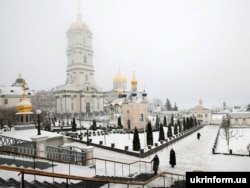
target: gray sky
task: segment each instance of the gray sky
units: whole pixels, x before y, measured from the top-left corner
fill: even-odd
[[[121,73],[127,78],[128,83],[127,87],[131,88],[130,83],[134,70],[138,84],[138,90],[146,89],[149,99],[159,99],[165,102],[168,97],[172,104],[176,103],[179,108],[188,108],[197,105],[200,96],[203,100],[203,104],[207,106],[221,106],[225,99],[228,106],[250,104],[250,78],[249,74],[250,66],[250,0],[199,0],[195,1],[187,0],[81,0],[81,7],[82,19],[89,27],[93,34],[93,40],[95,79],[98,86],[105,90],[111,89],[113,79],[117,74],[120,68]],[[66,77],[66,49],[67,45],[66,33],[71,23],[75,21],[78,10],[78,0],[0,0],[0,85],[9,85],[13,83],[20,72],[32,90],[47,90],[65,83]]]

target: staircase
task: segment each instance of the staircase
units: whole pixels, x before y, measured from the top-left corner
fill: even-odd
[[[126,177],[110,176],[100,176],[98,175],[94,177],[98,178],[113,179],[117,180],[128,181],[137,181],[141,182],[146,181],[150,179],[155,176],[155,174],[149,173],[142,173],[140,174],[139,174],[133,177]]]
[[[19,159],[8,158],[0,157],[0,165],[10,165],[14,164],[16,167],[33,168],[34,168],[34,161],[23,160]],[[52,166],[51,165],[49,162],[37,161],[35,163],[35,168],[42,169],[40,170],[46,169]]]
[[[109,179],[125,181],[143,182],[148,180],[152,178],[157,175],[150,173],[143,173],[139,174],[135,176],[130,178],[131,177],[125,177],[109,176],[94,176],[97,178]],[[172,185],[171,185],[168,187],[165,188],[186,188],[186,181],[184,180],[175,180]]]
[[[61,178],[61,182],[51,182],[46,180],[44,181],[38,179],[28,182],[24,180],[24,187],[27,188],[87,188],[95,188],[102,187],[106,184],[114,183],[118,185],[120,184],[135,185],[142,186],[146,184],[150,186],[150,182],[158,182],[166,187],[173,188],[186,188],[185,176],[180,174],[174,174],[166,172],[163,172],[157,175],[149,172],[150,166],[145,165],[151,165],[151,162],[139,161],[131,163],[122,163],[105,159],[94,158],[91,160],[96,160],[103,161],[104,164],[113,162],[114,164],[119,163],[118,167],[115,166],[114,172],[117,172],[122,169],[122,173],[114,173],[113,172],[114,176],[106,174],[106,164],[105,167],[105,175],[96,175],[92,177],[72,176],[58,173],[42,171],[45,169],[54,166],[54,165],[49,162],[45,161],[34,160],[34,161],[29,160],[20,158],[10,158],[0,157],[0,163],[1,169],[6,170],[20,172],[20,167],[25,167],[22,170],[24,174],[31,174],[42,176],[53,177]],[[20,187],[20,182],[21,178],[13,179],[15,178],[4,179],[0,177],[0,188],[11,188]],[[130,168],[133,165],[139,165],[139,169],[136,174],[131,173]],[[123,170],[128,169],[130,170],[128,172],[129,176],[124,176]],[[74,181],[67,181],[71,179],[74,180],[78,180],[78,183],[73,183]],[[98,171],[98,167],[95,165],[94,167],[95,171]],[[165,183],[165,178],[171,180]],[[12,167],[14,163],[16,167]],[[120,174],[120,176],[116,176],[116,174]]]
[[[45,181],[41,182],[37,180],[32,181],[34,182],[30,182],[24,181],[24,184],[25,188],[66,188],[67,186],[67,184],[64,182],[60,183],[56,182],[49,182]],[[69,188],[96,188],[100,187],[104,185],[104,183],[95,182],[83,181],[79,183],[72,183],[68,184],[68,187]],[[0,179],[0,187],[3,188],[13,188],[20,187],[20,182],[12,178],[5,180],[1,178]]]

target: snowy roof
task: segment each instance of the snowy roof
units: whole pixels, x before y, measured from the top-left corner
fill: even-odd
[[[66,147],[71,146],[83,149],[88,148],[94,148],[91,146],[87,146],[78,142],[75,142],[71,143],[66,143],[62,145],[62,147]]]
[[[248,111],[235,111],[237,112],[233,112],[229,113],[229,116],[235,116],[233,117],[237,116],[241,116],[250,117],[250,112]]]
[[[121,106],[123,102],[123,98],[120,98],[113,100],[111,104],[111,105],[115,106],[113,105],[120,105]]]
[[[0,95],[20,95],[20,97],[23,93],[23,88],[19,86],[0,86]],[[34,94],[34,91],[28,90],[27,89],[26,93],[32,95]]]
[[[190,109],[190,111],[205,110],[212,110],[212,108],[203,106],[204,105],[198,105]]]
[[[25,140],[28,141],[32,141],[31,138],[32,137],[38,136],[37,135],[37,129],[35,128],[32,129],[18,130],[16,130],[14,129],[10,131],[3,132],[1,135],[14,138],[17,139]],[[62,137],[62,135],[57,133],[45,131],[43,130],[41,130],[41,135],[44,136],[48,136],[48,138]],[[24,124],[23,126],[25,126]]]
[[[212,120],[222,120],[225,115],[226,114],[212,114]]]

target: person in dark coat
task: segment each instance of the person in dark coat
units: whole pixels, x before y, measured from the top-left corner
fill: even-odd
[[[160,161],[159,162],[159,158],[157,154],[156,154],[152,160],[150,161],[153,162],[153,168],[154,174],[157,174],[158,169]]]
[[[198,141],[199,140],[201,135],[198,131],[197,136]]]
[[[175,150],[174,152],[173,147],[170,151],[170,156],[169,163],[172,167],[173,169],[176,164],[176,159]]]

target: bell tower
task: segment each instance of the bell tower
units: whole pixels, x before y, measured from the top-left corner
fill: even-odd
[[[80,112],[89,113],[95,111],[103,111],[103,93],[96,83],[94,77],[93,55],[92,42],[92,33],[86,23],[83,22],[80,7],[80,1],[78,4],[78,12],[76,17],[76,21],[72,23],[67,31],[67,65],[66,69],[67,77],[65,84],[57,87],[55,92],[56,96],[57,113],[82,113]]]
[[[95,87],[94,73],[93,60],[92,38],[92,34],[88,26],[82,21],[82,17],[80,11],[80,2],[78,5],[78,9],[77,18],[75,22],[71,24],[71,25],[67,32],[67,68],[66,73],[67,71],[67,77],[66,84],[81,85],[82,85],[86,88],[87,87]]]

